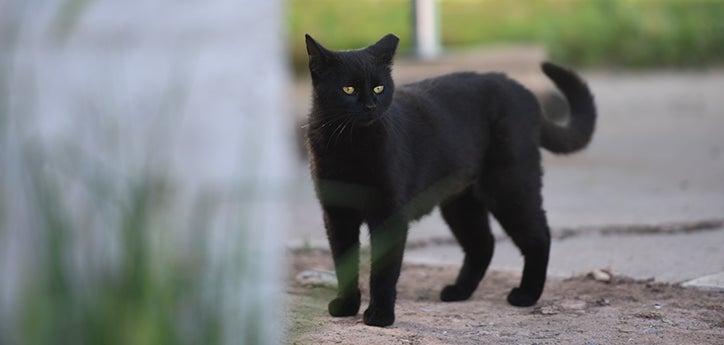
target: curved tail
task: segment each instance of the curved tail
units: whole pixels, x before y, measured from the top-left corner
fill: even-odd
[[[564,95],[570,105],[570,117],[566,125],[558,125],[545,118],[541,128],[541,146],[554,153],[562,154],[576,152],[586,147],[590,141],[594,131],[596,119],[596,110],[593,96],[586,84],[575,72],[545,61],[542,65],[543,71]]]

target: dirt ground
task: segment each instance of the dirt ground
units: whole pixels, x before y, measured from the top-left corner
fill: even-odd
[[[506,304],[505,297],[509,290],[517,284],[519,275],[503,272],[489,272],[471,299],[465,302],[445,303],[439,301],[439,292],[443,286],[453,281],[458,267],[435,267],[420,265],[405,265],[399,282],[395,325],[385,328],[368,327],[361,322],[361,315],[368,301],[368,272],[362,267],[361,283],[363,291],[362,309],[356,317],[331,318],[325,308],[336,291],[328,288],[302,286],[293,279],[298,272],[310,269],[332,269],[331,257],[326,251],[308,250],[290,254],[290,268],[287,291],[288,306],[286,314],[287,324],[286,343],[293,344],[583,344],[724,344],[724,292],[703,291],[662,284],[616,277],[609,283],[599,282],[587,277],[578,277],[562,280],[550,280],[542,297],[536,306],[527,308],[516,308]]]

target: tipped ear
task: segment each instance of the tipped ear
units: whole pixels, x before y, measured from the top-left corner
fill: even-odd
[[[391,64],[399,42],[399,38],[393,34],[387,34],[374,44],[368,47],[367,50],[378,58],[379,61],[384,64]]]
[[[308,34],[305,34],[306,46],[308,54],[310,58],[314,58],[318,57],[323,58],[328,58],[333,54],[317,42]]]
[[[333,57],[333,53],[325,48],[320,44],[313,39],[309,34],[305,34],[306,46],[309,58],[309,65],[310,71],[313,76],[319,73],[323,66],[331,61]]]

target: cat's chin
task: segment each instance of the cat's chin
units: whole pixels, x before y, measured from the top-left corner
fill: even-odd
[[[383,115],[379,114],[364,114],[366,115],[359,116],[355,122],[356,125],[362,127],[369,127],[377,123],[382,119]]]

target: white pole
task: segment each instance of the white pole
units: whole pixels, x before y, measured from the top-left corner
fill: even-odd
[[[439,21],[438,0],[413,0],[412,4],[413,8],[413,29],[415,48],[415,54],[422,59],[431,59],[436,57],[440,54]]]

